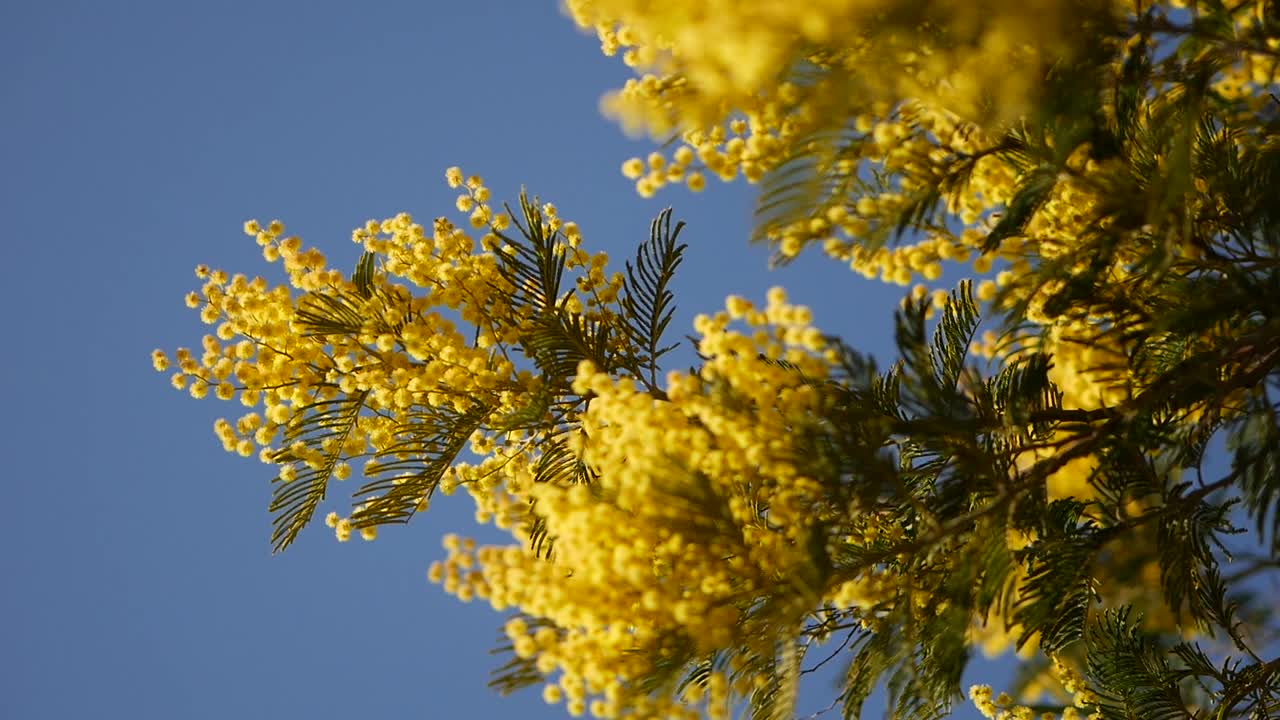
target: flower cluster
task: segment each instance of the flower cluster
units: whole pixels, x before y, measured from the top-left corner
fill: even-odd
[[[677,140],[669,158],[660,153],[624,162],[623,170],[643,197],[680,180],[699,191],[706,175],[753,183],[800,174],[820,179],[797,192],[805,204],[793,208],[780,180],[766,182],[760,231],[786,258],[814,246],[864,276],[908,287],[917,300],[932,293],[935,309],[945,303],[946,291],[932,288],[951,264],[964,263],[978,279],[977,298],[1002,310],[1018,307],[1032,324],[1015,337],[986,336],[974,344],[974,353],[1003,363],[1033,351],[1054,356],[1051,378],[1064,393],[1063,407],[1085,410],[1119,406],[1133,397],[1142,381],[1125,368],[1131,351],[1105,333],[1111,319],[1096,314],[1063,316],[1055,303],[1065,284],[1035,282],[1034,268],[1054,263],[1068,273],[1093,273],[1121,287],[1158,239],[1145,226],[1122,237],[1105,269],[1080,249],[1084,238],[1112,222],[1117,197],[1140,197],[1135,171],[1095,148],[1089,138],[1025,137],[1059,168],[1019,231],[992,245],[989,236],[1037,163],[1013,151],[1006,131],[1037,106],[1041,67],[1065,62],[1100,37],[1096,50],[1113,56],[1116,78],[1162,34],[1177,36],[1189,3],[1179,0],[1143,4],[1139,12],[1128,2],[932,2],[906,4],[869,0],[834,0],[793,8],[766,2],[639,3],[632,0],[571,0],[567,7],[579,26],[595,30],[606,55],[620,54],[638,75],[603,103],[628,129]],[[1228,3],[1231,26],[1221,31],[1238,49],[1228,62],[1217,59],[1210,85],[1231,119],[1263,116],[1280,73],[1277,41],[1257,32],[1269,22],[1265,0]],[[1048,496],[1090,498],[1095,458],[1083,455],[1048,476]],[[1137,116],[1165,117],[1182,92],[1171,76],[1160,78]],[[1230,211],[1203,193],[1207,181],[1197,176],[1186,213],[1222,216]],[[999,651],[1009,638],[999,617],[978,632],[988,650]],[[1018,457],[1019,471],[1054,455],[1053,442]],[[1203,249],[1187,243],[1170,249],[1175,259],[1196,260]],[[1270,141],[1243,131],[1235,141],[1242,146]],[[919,232],[902,240],[895,235],[904,225]],[[1163,164],[1144,172],[1169,172]],[[1155,608],[1149,618],[1169,617]]]
[[[663,658],[792,640],[803,616],[828,596],[845,607],[875,604],[885,593],[874,588],[874,578],[828,589],[810,549],[815,524],[831,511],[821,483],[809,474],[798,429],[812,422],[821,399],[812,383],[826,378],[830,365],[825,339],[810,324],[809,310],[787,303],[784,291],[774,288],[761,308],[740,297],[730,297],[723,312],[698,318],[699,351],[707,360],[698,373],[669,373],[661,400],[629,378],[619,379],[583,361],[573,383],[573,393],[592,398],[570,443],[595,479],[591,484],[508,486],[529,497],[555,543],[551,561],[540,557],[529,544],[480,548],[448,538],[449,558],[432,566],[429,576],[461,599],[486,598],[497,610],[515,606],[521,614],[506,627],[516,653],[552,679],[543,691],[548,702],[565,701],[572,715],[588,709],[597,717],[696,717],[700,708],[710,717],[725,717],[733,699],[752,692],[752,676],[712,676],[703,689],[655,694],[634,681],[654,675]],[[767,617],[758,616],[761,599],[792,598]]]
[[[1059,685],[1059,694],[1070,702],[1058,713],[1050,712],[1036,713],[1032,708],[1019,704],[1009,695],[1003,692],[994,697],[992,688],[987,685],[974,685],[969,688],[969,698],[983,716],[992,720],[1102,720],[1102,711],[1097,709],[1098,699],[1075,669],[1059,658],[1052,658],[1052,672]]]
[[[297,499],[323,495],[325,483],[362,475],[367,481],[350,516],[330,511],[324,519],[339,540],[376,538],[378,526],[426,508],[432,492],[465,489],[475,502],[477,520],[512,532],[512,546],[479,548],[454,536],[446,538],[447,555],[428,575],[463,601],[479,598],[520,613],[507,627],[514,653],[546,678],[544,698],[599,717],[720,717],[756,688],[757,677],[741,668],[713,674],[691,689],[647,684],[670,659],[749,646],[761,655],[794,640],[807,615],[824,606],[875,623],[874,611],[897,597],[892,577],[881,568],[829,583],[814,548],[826,542],[822,524],[848,512],[828,496],[806,443],[823,407],[820,386],[839,357],[806,308],[789,303],[782,288],[771,289],[761,303],[730,296],[722,311],[695,319],[701,369],[671,373],[659,387],[637,374],[583,360],[560,380],[537,348],[550,318],[560,333],[621,322],[623,278],[606,270],[608,258],[583,251],[580,232],[551,205],[525,205],[544,254],[561,259],[577,279],[550,298],[539,279],[510,271],[521,252],[503,232],[515,221],[493,210],[484,183],[451,168],[445,179],[460,192],[455,205],[480,238],[441,217],[428,230],[405,214],[356,228],[352,237],[365,253],[354,276],[336,270],[277,222],[244,226],[271,262],[283,262],[287,282],[280,285],[201,267],[202,288],[186,300],[215,331],[203,341],[203,353],[154,351],[152,364],[196,397],[239,398],[249,413],[215,422],[215,432],[228,452],[257,456],[277,469],[278,546],[286,545],[316,509]],[[858,542],[903,538],[903,529],[890,514],[857,522]],[[632,357],[626,334],[604,335],[597,350],[605,359]],[[574,473],[547,473],[548,462],[578,466]],[[465,462],[457,453],[466,446],[477,459]],[[422,482],[433,466],[439,478]]]
[[[288,282],[271,287],[266,280],[199,266],[195,272],[204,285],[185,300],[214,331],[204,337],[200,352],[181,347],[172,355],[156,349],[151,358],[158,372],[174,368],[172,384],[198,398],[238,399],[249,411],[234,420],[218,419],[214,430],[226,450],[277,466],[279,483],[320,484],[349,477],[360,460],[366,477],[390,474],[389,485],[367,495],[355,514],[377,507],[389,495],[408,508],[425,505],[431,485],[418,497],[407,497],[402,486],[415,476],[402,460],[410,447],[431,451],[430,445],[406,446],[405,428],[421,418],[476,414],[480,422],[523,407],[542,382],[511,349],[532,319],[510,302],[514,289],[500,271],[501,234],[512,220],[489,205],[489,190],[477,176],[465,177],[455,168],[446,173],[450,186],[461,190],[456,203],[471,227],[483,232],[478,238],[441,216],[428,229],[406,214],[364,224],[351,237],[366,253],[368,272],[362,279],[328,267],[324,255],[285,233],[283,223],[247,221],[244,232],[257,240],[268,262],[282,262]],[[617,296],[620,274],[605,275],[606,256],[582,252],[576,224],[562,221],[548,204],[542,217],[563,248],[566,267],[581,274],[564,306],[585,316],[599,317]],[[354,524],[334,513],[328,519],[340,540],[350,536]],[[373,539],[375,521],[371,516],[360,524],[362,538]],[[466,473],[453,473],[453,482],[468,482]]]

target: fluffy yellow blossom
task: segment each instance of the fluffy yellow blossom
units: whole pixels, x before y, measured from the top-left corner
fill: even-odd
[[[704,189],[706,176],[757,182],[796,157],[812,159],[822,188],[803,208],[764,214],[759,232],[787,259],[814,245],[860,274],[907,288],[923,299],[956,262],[977,276],[976,298],[996,313],[1026,302],[1031,326],[1018,337],[979,339],[973,352],[1001,363],[1033,351],[1053,356],[1051,378],[1063,392],[1063,407],[1079,411],[1119,406],[1133,396],[1135,379],[1117,371],[1131,350],[1102,339],[1110,317],[1059,317],[1052,301],[1063,284],[1036,285],[1034,263],[1070,260],[1100,221],[1099,213],[1115,194],[1116,160],[1101,157],[1090,141],[1056,149],[1062,169],[1020,231],[990,248],[987,240],[1030,171],[996,150],[1010,127],[1036,106],[1045,83],[1038,68],[1070,64],[1076,50],[1104,37],[1100,50],[1115,54],[1117,72],[1126,54],[1148,39],[1124,32],[1135,6],[1127,3],[1036,0],[1029,2],[960,3],[944,0],[894,5],[891,21],[881,0],[839,0],[796,7],[771,2],[711,0],[658,4],[625,0],[569,0],[567,8],[580,27],[596,32],[605,55],[619,54],[635,75],[601,104],[630,131],[673,141],[669,151],[627,161],[623,172],[646,198],[679,181],[695,192]],[[1264,111],[1280,65],[1261,45],[1258,52],[1236,52],[1210,79],[1216,95],[1255,115]],[[1047,477],[1048,497],[1091,499],[1095,457],[1073,459]],[[1120,283],[1152,240],[1136,231],[1123,239],[1102,274]],[[960,169],[967,180],[944,193],[926,222],[904,223],[918,234],[893,235],[906,218],[920,217],[912,203]],[[1229,14],[1236,39],[1257,31],[1265,3],[1237,3]],[[1011,639],[997,620],[974,633],[988,651],[1000,652]],[[1054,454],[1048,445],[1018,457],[1015,473]],[[1138,115],[1167,112],[1159,86]],[[727,307],[726,320],[746,319],[749,309],[736,298]],[[812,71],[802,84],[780,69],[799,66]],[[1179,1],[1142,4],[1154,11],[1188,7]],[[1203,194],[1210,184],[1194,177],[1190,185]],[[1200,249],[1185,246],[1174,253],[1194,258]],[[707,316],[698,329],[715,330],[717,321]],[[943,294],[932,294],[933,308],[942,307]],[[835,131],[830,118],[849,122]]]
[[[461,599],[484,596],[496,608],[516,607],[523,613],[506,626],[518,654],[533,660],[548,679],[543,695],[550,702],[578,702],[604,710],[628,704],[655,702],[661,714],[703,708],[717,717],[734,693],[750,692],[718,679],[708,684],[706,693],[654,698],[632,682],[650,672],[664,642],[675,633],[688,638],[699,652],[731,647],[746,637],[744,624],[789,638],[800,618],[828,593],[808,548],[815,526],[814,509],[830,501],[792,443],[800,437],[791,428],[814,420],[820,397],[808,383],[829,373],[822,333],[811,327],[808,309],[789,304],[781,287],[769,291],[761,310],[745,298],[729,297],[725,311],[698,320],[699,352],[708,359],[699,373],[670,373],[659,400],[632,379],[619,379],[585,361],[577,367],[572,392],[593,397],[569,446],[596,478],[591,484],[531,484],[527,472],[537,459],[534,448],[458,470],[480,506],[496,516],[508,511],[502,492],[479,491],[481,479],[495,472],[507,478],[505,494],[531,499],[555,540],[553,561],[540,558],[527,542],[505,547],[476,547],[453,536],[445,537],[446,560],[430,569],[430,578]],[[744,616],[742,597],[759,597],[781,591],[795,601],[768,619]],[[834,593],[847,602],[877,602],[891,587],[886,578],[881,591]],[[723,508],[723,524],[705,524],[707,502]],[[552,624],[530,642],[525,617]]]
[[[280,483],[308,487],[318,477],[340,480],[352,475],[350,459],[384,453],[398,441],[391,429],[412,409],[443,408],[452,413],[485,412],[497,416],[522,406],[537,385],[533,376],[518,369],[495,344],[497,338],[516,338],[530,318],[514,315],[496,300],[495,291],[505,287],[493,255],[465,231],[443,217],[427,228],[405,214],[368,222],[351,234],[373,260],[370,289],[357,287],[349,272],[329,268],[323,255],[296,237],[281,237],[285,229],[280,221],[246,223],[244,230],[276,254],[286,277],[283,285],[200,266],[195,274],[204,284],[185,299],[206,323],[217,325],[197,353],[182,348],[174,355],[172,384],[198,398],[238,399],[248,408],[263,407],[217,429],[225,450],[244,456],[256,455],[277,466]],[[446,174],[446,182],[463,189],[469,223],[483,225],[493,239],[511,220],[491,210],[488,187],[476,176],[465,177],[453,167]],[[346,434],[298,436],[293,428],[332,420],[353,397],[361,400]],[[389,490],[369,498],[368,508],[393,506],[408,512],[426,504],[426,497],[397,495],[395,478],[387,478]],[[588,295],[616,297],[618,281],[601,270],[583,286]],[[309,331],[339,308],[341,323],[360,316],[361,322],[338,333]],[[171,356],[156,350],[151,361],[158,371],[169,368]],[[338,539],[349,537],[352,525],[334,522]],[[373,538],[372,524],[361,523],[362,538]],[[296,526],[277,537],[277,542],[290,542]],[[375,476],[387,471],[373,465],[364,471]]]
[[[1001,692],[993,699],[991,686],[979,684],[971,686],[968,693],[970,700],[982,716],[994,720],[1094,720],[1102,720],[1102,711],[1096,708],[1086,715],[1081,712],[1097,706],[1098,698],[1087,686],[1077,671],[1060,658],[1054,657],[1050,669],[1071,702],[1060,714],[1049,712],[1037,714],[1032,708],[1019,704],[1007,693]]]

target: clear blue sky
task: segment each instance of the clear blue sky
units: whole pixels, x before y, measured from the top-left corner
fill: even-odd
[[[2,423],[6,533],[0,563],[0,718],[564,718],[531,692],[502,700],[484,688],[500,617],[486,606],[458,604],[424,579],[443,532],[469,529],[469,501],[440,502],[411,526],[384,531],[378,542],[339,545],[319,522],[282,556],[270,556],[267,469],[220,451],[211,423],[236,407],[186,398],[149,367],[152,347],[196,346],[205,329],[182,303],[197,262],[255,274],[269,270],[240,228],[245,218],[278,219],[341,264],[355,260],[349,229],[366,220],[406,210],[424,219],[453,212],[442,171],[454,163],[485,177],[498,197],[513,198],[522,183],[580,223],[589,244],[622,255],[646,234],[648,219],[668,203],[687,221],[691,248],[678,289],[682,334],[695,312],[716,309],[730,292],[759,298],[772,283],[814,307],[819,324],[884,357],[897,290],[871,282],[816,257],[770,275],[762,248],[749,248],[750,188],[715,184],[700,198],[678,190],[642,201],[617,171],[624,158],[645,151],[596,111],[599,96],[627,76],[549,2],[33,2],[0,4],[0,216],[3,220],[2,305],[7,333],[0,354],[8,410]],[[819,686],[805,704],[810,713],[829,699]]]

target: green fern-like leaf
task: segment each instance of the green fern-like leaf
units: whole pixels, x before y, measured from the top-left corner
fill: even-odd
[[[351,518],[355,528],[408,522],[422,501],[430,499],[441,479],[453,464],[474,432],[480,428],[493,411],[492,406],[477,404],[463,413],[446,407],[437,407],[421,412],[410,413],[393,434],[394,441],[376,456],[376,477],[359,488],[354,495],[356,510]]]
[[[1004,239],[1021,233],[1030,220],[1048,198],[1056,184],[1058,172],[1055,167],[1045,166],[1032,171],[1020,179],[1003,213],[987,235],[984,245],[983,252],[995,251]]]
[[[857,149],[867,139],[849,127],[828,127],[817,128],[809,135],[790,143],[792,152],[762,179],[756,202],[754,240],[762,240],[768,231],[807,219],[826,202],[843,201],[856,190],[865,189],[865,183],[841,166],[840,158],[856,156]]]
[[[567,259],[567,247],[558,241],[555,233],[548,234],[545,221],[535,198],[531,198],[522,190],[519,201],[522,220],[512,220],[522,238],[515,238],[499,233],[506,244],[497,255],[499,272],[510,285],[510,300],[514,307],[525,307],[539,314],[554,309],[560,301]]]
[[[515,647],[504,630],[498,633],[498,641],[496,647],[490,651],[490,655],[503,655],[508,656],[505,663],[491,671],[488,686],[502,695],[507,695],[518,690],[545,682],[547,677],[537,669],[536,658],[523,658],[515,654]],[[523,615],[531,631],[549,628],[562,635],[563,631],[544,619]]]
[[[1131,621],[1129,607],[1105,610],[1096,622],[1090,623],[1085,638],[1087,650],[1087,674],[1101,700],[1100,709],[1107,720],[1127,720],[1134,718],[1157,720],[1192,720],[1196,717],[1188,708],[1179,689],[1178,680],[1180,673],[1169,664],[1167,655],[1140,628],[1138,620]]]
[[[621,303],[625,320],[623,327],[629,341],[640,350],[637,370],[647,370],[651,387],[656,385],[659,359],[679,344],[662,345],[662,337],[674,314],[674,295],[670,289],[670,284],[683,258],[683,253],[687,246],[675,242],[685,223],[677,222],[673,228],[671,224],[672,210],[664,209],[652,223],[649,239],[638,248],[634,262],[627,262]]]
[[[862,720],[862,708],[866,700],[876,688],[879,680],[902,656],[895,635],[890,631],[860,633],[851,646],[855,654],[847,670],[843,690],[841,695],[843,720]]]
[[[967,401],[957,391],[957,386],[971,342],[979,321],[979,311],[972,297],[970,283],[966,280],[953,292],[931,341],[926,330],[927,301],[909,301],[895,316],[895,337],[901,356],[901,401],[905,409],[926,417],[959,419],[966,411]]]
[[[300,334],[305,337],[320,337],[340,335],[355,335],[363,330],[366,318],[366,299],[360,296],[334,290],[334,291],[308,293],[298,302],[293,321]]]
[[[510,287],[502,290],[509,298],[514,309],[525,312],[531,318],[518,341],[525,355],[533,360],[554,392],[565,392],[581,360],[591,360],[603,371],[613,370],[617,363],[613,327],[607,321],[592,319],[568,309],[569,293],[564,293],[567,246],[554,232],[550,232],[535,199],[522,192],[519,200],[523,221],[513,221],[521,238],[499,235],[507,244],[497,255],[499,273]]]
[[[367,298],[372,296],[374,288],[374,275],[376,254],[366,251],[361,256],[352,277],[352,281],[361,296]]]
[[[795,704],[798,698],[801,664],[807,646],[787,637],[779,642],[777,652],[764,655],[749,654],[749,659],[743,663],[743,674],[750,673],[750,677],[755,678],[756,685],[748,698],[748,709],[750,720],[789,720],[794,717]]]
[[[941,320],[933,339],[933,362],[936,381],[940,387],[954,388],[960,377],[970,345],[980,320],[980,313],[972,293],[972,281],[964,280],[952,294],[944,308]]]
[[[1013,571],[1017,567],[1005,536],[1006,524],[1002,522],[990,523],[983,535],[979,558],[981,570],[981,576],[976,587],[975,607],[985,623],[993,609],[999,617],[1008,617],[1009,604],[1013,596]]]
[[[1014,614],[1014,621],[1024,627],[1017,644],[1020,649],[1036,633],[1040,633],[1040,645],[1046,652],[1053,653],[1080,639],[1083,635],[1090,605],[1098,598],[1092,574],[1093,560],[1101,541],[1094,524],[1083,515],[1085,503],[1069,498],[1054,501],[1048,505],[1039,538],[1029,547],[1019,552],[1027,566],[1026,577],[1019,588],[1019,599]]]
[[[1260,401],[1256,401],[1245,417],[1231,428],[1228,442],[1232,450],[1232,471],[1238,478],[1245,509],[1253,520],[1255,528],[1260,538],[1269,538],[1270,553],[1274,556],[1280,556],[1280,427],[1275,412]]]
[[[354,395],[327,400],[317,400],[299,410],[286,429],[284,447],[274,453],[272,459],[278,463],[295,463],[300,468],[293,480],[286,482],[279,475],[273,479],[274,490],[269,509],[274,514],[272,540],[274,553],[282,551],[294,541],[299,533],[310,521],[326,494],[328,483],[339,460],[344,442],[355,427],[369,391],[363,391]],[[293,446],[299,442],[306,451],[306,456],[300,456]]]
[[[1182,610],[1184,599],[1188,601],[1187,608],[1196,620],[1205,621],[1212,614],[1210,609],[1202,606],[1199,588],[1207,585],[1206,576],[1218,570],[1213,548],[1220,543],[1216,534],[1232,531],[1228,516],[1232,503],[1216,504],[1185,496],[1192,483],[1184,482],[1173,487],[1164,499],[1166,509],[1176,511],[1163,513],[1157,528],[1157,544],[1160,549],[1161,580],[1166,602],[1175,613]]]
[[[589,483],[594,481],[595,473],[569,447],[563,437],[567,430],[545,440],[540,447],[541,453],[533,467],[533,478],[535,483],[547,483],[561,487],[573,484]],[[527,530],[531,547],[539,557],[549,557],[553,554],[555,539],[551,534],[544,518],[538,514],[536,504],[530,508],[530,518]]]
[[[516,430],[533,430],[542,426],[552,409],[552,396],[545,388],[541,388],[529,397],[524,405],[494,420],[492,424],[493,429],[500,432],[510,432]]]
[[[571,378],[576,375],[579,362],[590,359],[601,371],[610,371],[618,364],[610,324],[589,319],[561,308],[555,308],[544,313],[536,319],[530,330],[521,336],[520,341],[523,349],[556,390],[565,391]]]

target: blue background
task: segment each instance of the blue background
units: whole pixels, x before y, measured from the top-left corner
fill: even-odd
[[[886,358],[897,288],[870,282],[815,254],[771,274],[764,248],[748,246],[750,187],[715,183],[697,199],[677,188],[643,201],[618,171],[622,161],[651,147],[628,139],[597,111],[599,97],[629,72],[547,2],[210,3],[50,1],[0,4],[0,218],[3,224],[0,367],[6,405],[0,426],[5,532],[0,562],[0,718],[564,718],[531,691],[502,700],[484,687],[501,618],[484,605],[461,605],[424,579],[444,531],[470,531],[470,500],[440,501],[408,527],[385,529],[377,542],[338,544],[318,521],[286,554],[270,556],[267,468],[222,452],[211,430],[215,417],[236,417],[238,405],[192,401],[149,367],[152,348],[196,347],[206,329],[182,302],[198,262],[252,275],[278,271],[240,231],[243,220],[277,218],[344,268],[356,259],[350,228],[404,210],[423,220],[455,211],[442,171],[455,164],[484,177],[498,198],[514,199],[522,183],[580,224],[589,247],[607,249],[619,260],[647,234],[648,220],[668,203],[687,221],[690,250],[677,289],[679,334],[689,332],[693,313],[719,309],[729,292],[759,299],[775,283],[814,308],[818,325]],[[812,675],[802,712],[817,712],[831,699],[829,673]],[[347,507],[337,495],[326,510]]]

